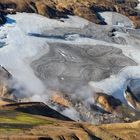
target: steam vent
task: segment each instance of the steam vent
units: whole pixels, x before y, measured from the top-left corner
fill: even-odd
[[[140,0],[0,0],[0,140],[140,140]]]

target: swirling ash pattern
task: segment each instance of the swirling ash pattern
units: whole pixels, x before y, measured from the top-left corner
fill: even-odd
[[[133,65],[137,64],[129,58],[123,55],[122,51],[119,49],[114,47],[101,45],[77,45],[61,43],[49,43],[49,51],[39,59],[34,61],[31,65],[34,70],[36,75],[42,80],[44,81],[45,85],[52,88],[56,88],[67,91],[68,92],[73,92],[77,87],[81,85],[86,84],[90,81],[99,81],[108,77],[113,74],[117,74],[121,69],[127,66]]]

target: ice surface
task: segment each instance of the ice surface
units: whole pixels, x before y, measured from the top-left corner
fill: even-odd
[[[133,28],[134,26],[132,21],[127,17],[118,13],[114,12],[101,12],[99,13],[104,20],[108,25],[115,26],[125,27],[129,28]]]
[[[46,93],[47,87],[44,81],[49,74],[50,77],[52,73],[63,81],[67,80],[71,79],[75,82],[79,82],[79,77],[82,79],[86,79],[85,81],[94,89],[93,91],[97,90],[102,91],[108,94],[111,94],[119,99],[124,102],[124,98],[123,94],[126,87],[130,80],[140,78],[140,41],[139,34],[134,36],[127,31],[126,27],[133,27],[132,22],[125,17],[117,15],[117,20],[119,16],[120,21],[124,20],[125,23],[125,30],[115,32],[113,36],[109,36],[109,27],[104,28],[94,24],[92,24],[85,20],[81,18],[75,16],[71,16],[67,19],[56,20],[33,14],[22,13],[18,13],[15,15],[7,15],[8,22],[0,28],[0,42],[4,42],[4,46],[0,48],[0,64],[4,66],[13,76],[14,78],[19,84],[15,84],[15,88],[19,88],[23,87],[23,92],[29,95],[33,93],[33,100],[47,100],[47,96],[43,94]],[[43,68],[44,73],[41,73],[42,78],[36,71],[40,71],[42,67],[40,66],[33,69],[31,67],[32,62],[36,62],[36,60],[42,62],[39,64],[45,65],[44,70]],[[107,23],[112,26],[112,19],[108,19],[110,13],[101,13]],[[71,113],[71,116],[76,117],[70,112],[74,112],[78,116],[76,111],[72,108],[68,110],[63,111],[64,114]],[[60,86],[60,84],[54,77],[51,84],[53,85]],[[86,99],[81,99],[86,101],[93,97],[93,93],[90,93]],[[65,83],[67,87],[72,88],[69,83],[68,86],[65,81]],[[81,88],[79,84],[77,91],[80,91]],[[122,44],[121,41],[122,38],[126,43]],[[121,43],[117,43],[113,40],[119,40]],[[46,73],[49,68],[50,72],[47,76]],[[119,24],[114,26],[119,28],[120,28]],[[79,95],[79,93],[77,93],[76,99]],[[89,69],[89,73],[85,70]],[[91,73],[93,69],[95,73]],[[115,23],[118,22],[115,18]],[[57,76],[62,74],[62,77]],[[56,62],[60,59],[59,63]],[[51,63],[52,60],[54,60],[52,64]],[[66,68],[63,74],[62,72]],[[46,55],[46,57],[42,56]],[[98,69],[97,71],[96,66]]]
[[[25,86],[29,92],[36,94],[42,93],[44,91],[44,87],[41,81],[35,76],[33,71],[30,67],[30,59],[34,57],[35,60],[36,58],[46,50],[46,53],[48,49],[46,39],[41,38],[37,38],[27,35],[30,33],[41,33],[44,28],[49,29],[57,27],[69,27],[82,28],[89,23],[85,20],[78,17],[74,17],[70,16],[70,18],[65,20],[65,23],[62,22],[57,20],[52,20],[35,14],[19,13],[15,15],[8,15],[7,18],[7,23],[3,26],[1,27],[0,34],[0,40],[6,43],[5,47],[1,48],[0,51],[0,64],[2,65],[10,71],[14,77],[20,84]],[[79,22],[76,21],[78,20]]]

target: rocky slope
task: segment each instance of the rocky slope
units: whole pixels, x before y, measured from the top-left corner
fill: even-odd
[[[40,114],[40,112],[43,113],[40,109],[44,110],[45,108],[48,109],[48,108],[45,104],[39,103],[21,103],[19,104],[12,104],[0,106],[0,139],[5,140],[9,139],[10,140],[45,140],[92,140],[90,139],[97,140],[133,140],[131,139],[139,140],[139,135],[140,124],[139,120],[138,122],[119,124],[97,125],[97,126],[85,123],[81,123],[70,121],[66,118],[63,121],[58,117],[57,112],[53,113],[52,114],[51,118],[49,117],[44,117],[47,116],[51,113],[50,110],[46,111],[45,116]],[[37,115],[32,115],[32,114],[36,114]]]
[[[138,5],[138,1],[136,0],[125,0],[121,1],[117,0],[99,0],[101,1],[95,0],[49,0],[19,0],[0,0],[0,9],[2,9],[4,11],[10,13],[8,12],[14,13],[14,11],[22,12],[26,12],[37,13],[48,17],[53,18],[67,17],[67,15],[76,15],[84,18],[95,23],[100,24],[106,24],[105,22],[100,16],[98,12],[108,11],[112,11],[117,12],[123,14],[127,16],[134,22],[135,26],[135,27],[139,28],[140,26],[140,20],[139,11],[134,8]],[[9,10],[10,7],[10,12]]]
[[[140,31],[134,29],[130,19],[132,19],[135,27],[139,28],[139,11],[133,9],[137,6],[138,2],[134,0],[119,1],[99,0],[101,1],[67,0],[58,0],[54,1],[44,0],[0,0],[1,23],[8,22],[0,28],[0,62],[4,67],[0,66],[0,135],[0,139],[56,139],[60,140],[69,139],[76,140],[101,139],[105,140],[120,139],[138,139],[139,135],[138,131],[139,127],[139,122],[121,125],[123,124],[99,125],[99,126],[83,123],[85,121],[94,124],[123,122],[132,122],[140,119],[140,88],[139,84],[140,74],[140,61],[139,57]],[[114,23],[125,22],[124,26],[114,26],[111,21],[110,12],[100,13],[104,11],[115,11],[112,15]],[[98,24],[106,24],[107,22],[109,26],[95,25]],[[76,16],[70,16],[67,19],[67,15],[78,15]],[[19,13],[15,14],[17,11],[27,13]],[[16,15],[8,15],[4,17],[7,13]],[[18,131],[20,136],[15,135]],[[39,101],[47,103],[45,104],[39,102]],[[36,14],[28,14],[30,13],[38,13]],[[38,102],[30,102],[34,100]],[[127,17],[121,15],[126,15]]]
[[[13,76],[18,82],[13,81],[10,83],[13,88],[8,94],[4,94],[5,98],[13,99],[15,101],[42,101],[49,105],[61,113],[70,117],[75,120],[86,121],[92,123],[101,123],[120,122],[138,120],[140,112],[136,113],[136,107],[138,111],[139,101],[127,94],[126,99],[124,98],[125,84],[127,84],[127,80],[140,77],[137,71],[139,60],[139,51],[137,50],[139,43],[139,30],[127,29],[118,26],[112,29],[113,27],[97,25],[79,17],[71,16],[67,19],[60,19],[62,20],[48,18],[36,14],[22,13],[18,13],[16,14],[7,16],[8,23],[1,27],[1,41],[2,47],[0,53],[0,63],[11,72]],[[134,109],[127,105],[135,104]],[[117,15],[118,20],[123,15]],[[131,22],[125,18],[123,18],[124,21]],[[98,83],[102,87],[98,89]],[[105,79],[108,81],[104,83]]]
[[[0,98],[10,96],[9,93],[9,91],[8,88],[9,90],[8,86],[8,82],[7,81],[11,79],[12,76],[4,67],[0,66]]]

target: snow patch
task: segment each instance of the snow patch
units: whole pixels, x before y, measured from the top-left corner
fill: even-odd
[[[114,12],[101,12],[99,13],[104,20],[108,25],[115,26],[123,27],[132,28],[134,27],[133,22],[127,17],[121,14]]]
[[[137,5],[136,9],[140,10],[140,0],[138,0],[139,2],[138,7]]]
[[[82,28],[88,25],[88,21],[81,18],[75,16],[71,16],[67,19],[56,20],[47,18],[39,15],[23,13],[19,13],[15,15],[8,15],[8,19],[12,19],[12,22],[8,22],[3,26],[1,27],[0,32],[0,37],[1,41],[6,43],[6,45],[0,49],[0,64],[4,66],[24,88],[25,86],[27,91],[26,94],[30,93],[34,94],[33,99],[36,101],[44,99],[47,100],[47,96],[38,96],[46,90],[42,82],[36,77],[33,71],[30,66],[30,62],[42,55],[48,51],[49,51],[49,47],[48,42],[60,42],[69,44],[94,45],[104,45],[116,47],[121,49],[125,55],[137,62],[140,65],[140,48],[139,50],[140,43],[139,39],[135,39],[127,34],[123,33],[117,32],[115,37],[122,37],[127,41],[127,45],[123,45],[110,43],[107,42],[79,36],[77,33],[71,36],[67,36],[66,40],[60,39],[53,39],[30,36],[29,34],[35,33],[40,34],[46,29],[47,30],[61,27],[76,28]],[[124,98],[123,94],[127,83],[132,79],[136,79],[140,78],[140,66],[127,67],[120,71],[119,75],[114,75],[102,81],[98,82],[88,82],[94,89],[101,89],[106,93],[111,94],[124,102]],[[105,18],[105,21],[110,25],[116,25],[117,19],[113,20],[113,23],[111,18],[107,18],[113,13],[105,12],[100,14]],[[66,114],[70,113],[72,118],[76,119],[79,118],[78,114],[73,110],[66,110],[62,113]],[[133,27],[131,21],[125,18],[125,26]],[[122,17],[118,19],[120,21],[125,17]],[[60,52],[64,55],[66,53]],[[75,115],[73,117],[73,111]]]

